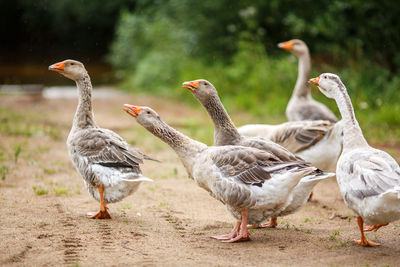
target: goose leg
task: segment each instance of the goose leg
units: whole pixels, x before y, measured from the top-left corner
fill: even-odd
[[[378,243],[373,242],[366,239],[364,235],[363,222],[363,220],[361,216],[360,215],[357,219],[358,224],[361,234],[361,240],[354,240],[356,243],[365,247],[366,246],[380,246],[380,244]]]
[[[216,239],[221,240],[229,240],[236,237],[238,235],[241,223],[241,221],[237,221],[237,222],[232,230],[230,234],[217,236],[212,236],[210,237]]]
[[[98,187],[100,198],[100,208],[99,212],[92,212],[88,213],[88,216],[93,219],[111,219],[111,217],[108,212],[107,209],[103,196],[104,188],[102,185]]]
[[[311,192],[307,201],[308,201],[308,202],[312,200],[313,194],[313,192]]]
[[[385,223],[387,224],[376,224],[371,226],[367,226],[362,230],[365,232],[371,231],[373,230],[377,231],[380,227],[386,226],[390,223]]]
[[[250,240],[250,234],[248,230],[247,223],[248,210],[247,209],[241,212],[242,217],[242,221],[241,221],[239,234],[235,237],[231,239],[227,240],[223,240],[222,242],[230,243],[240,241],[246,241]]]
[[[262,223],[261,227],[266,228],[276,228],[277,224],[278,226],[277,222],[277,218],[276,217],[272,217],[274,218],[271,218],[269,223],[263,224]]]

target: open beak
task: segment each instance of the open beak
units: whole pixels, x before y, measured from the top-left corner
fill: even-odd
[[[199,81],[190,81],[188,82],[184,82],[182,85],[183,88],[185,88],[189,89],[192,93],[196,92],[197,89],[199,84]]]
[[[60,72],[64,72],[65,65],[65,61],[61,61],[63,62],[59,62],[52,65],[48,67],[49,70],[58,72],[62,73]]]
[[[135,118],[139,115],[143,108],[139,106],[136,106],[128,104],[124,104],[124,106],[123,110],[133,117]]]
[[[320,77],[316,77],[316,78],[311,79],[307,82],[310,84],[313,84],[317,86],[319,86],[319,81]]]
[[[278,44],[278,47],[285,50],[290,51],[292,49],[293,45],[293,41],[286,41],[288,42],[283,42]]]

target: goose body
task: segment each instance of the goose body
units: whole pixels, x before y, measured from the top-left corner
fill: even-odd
[[[136,191],[142,181],[150,181],[152,180],[142,175],[139,164],[143,163],[143,159],[150,159],[150,158],[132,148],[118,135],[110,130],[98,127],[94,120],[91,101],[92,87],[90,79],[88,74],[82,63],[74,60],[67,60],[51,65],[49,69],[57,72],[75,81],[77,85],[79,100],[72,127],[67,140],[67,144],[68,152],[74,166],[84,181],[84,183],[90,195],[100,202],[100,212],[91,214],[92,218],[105,219],[111,218],[107,211],[106,204],[116,202],[131,194]]]
[[[320,169],[334,172],[336,169],[336,164],[342,150],[342,130],[343,123],[339,122],[335,123],[321,120],[313,121],[296,121],[283,123],[278,125],[254,124],[245,125],[238,128],[238,131],[241,135],[251,137],[261,137],[272,141],[284,147],[291,152]]]
[[[191,139],[172,128],[163,121],[156,112],[147,107],[139,107],[126,104],[125,111],[136,118],[137,122],[172,147],[180,158],[188,173],[200,187],[209,192],[211,196],[225,204],[228,210],[237,221],[236,225],[230,235],[218,236],[214,237],[229,242],[234,242],[240,240],[248,240],[250,235],[247,229],[247,223],[258,223],[270,217],[272,213],[285,208],[288,204],[293,190],[303,177],[311,179],[327,175],[317,170],[313,167],[306,166],[303,161],[282,161],[274,154],[254,148],[241,146],[213,146],[209,147],[204,144]]]
[[[338,184],[345,203],[358,217],[358,224],[361,234],[361,240],[354,240],[359,244],[365,246],[375,246],[380,245],[365,238],[364,232],[378,229],[393,221],[400,219],[400,168],[397,162],[387,153],[369,146],[356,119],[351,101],[346,88],[338,76],[334,74],[325,73],[316,78],[310,80],[310,83],[316,84],[319,88],[321,92],[329,98],[335,99],[341,113],[344,126],[343,129],[343,151],[338,161],[336,172]],[[364,222],[373,226],[363,228]]]
[[[235,145],[255,148],[275,155],[279,160],[288,162],[293,161],[302,161],[304,160],[295,155],[270,138],[264,138],[257,136],[249,136],[241,135],[230,118],[219,97],[216,89],[209,81],[203,80],[197,80],[183,83],[183,87],[189,89],[193,95],[204,107],[210,116],[214,124],[214,146],[224,146]],[[297,190],[295,190],[296,194],[289,196],[287,206],[289,210],[281,209],[275,209],[273,215],[279,216],[282,214],[289,214],[294,212],[302,206],[309,197],[313,187],[322,179],[313,179],[313,181],[303,182],[296,185]],[[330,177],[332,175],[325,175],[324,178]],[[311,187],[311,190],[307,190]]]
[[[286,50],[298,57],[299,61],[298,75],[295,87],[286,109],[286,116],[289,121],[318,120],[327,120],[335,123],[338,120],[331,110],[321,103],[314,100],[311,95],[310,89],[307,82],[309,78],[311,66],[311,60],[309,50],[307,46],[303,41],[296,39],[278,44],[278,47]]]

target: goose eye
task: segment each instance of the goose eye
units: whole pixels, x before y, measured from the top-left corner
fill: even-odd
[[[324,79],[327,79],[327,76],[323,76]]]
[[[145,112],[148,114],[150,114],[150,111]]]
[[[208,83],[206,82],[203,83],[205,84],[203,85],[208,86]]]

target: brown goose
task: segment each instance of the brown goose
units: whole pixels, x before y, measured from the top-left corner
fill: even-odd
[[[312,98],[309,87],[307,82],[309,78],[311,66],[311,62],[309,50],[307,46],[303,41],[296,39],[285,42],[279,43],[277,47],[288,51],[298,57],[299,61],[298,75],[295,87],[291,98],[286,109],[286,115],[289,121],[316,120],[327,120],[335,123],[338,120],[331,110],[323,104],[316,101]]]
[[[209,147],[182,134],[165,123],[155,111],[147,107],[142,107],[125,104],[124,110],[136,119],[136,121],[154,135],[158,137],[173,148],[181,160],[191,178],[195,180],[198,185],[209,192],[215,198],[227,206],[229,212],[237,219],[237,223],[230,234],[212,237],[227,242],[235,242],[241,240],[249,240],[250,234],[247,227],[247,223],[259,223],[278,210],[284,209],[287,205],[293,190],[302,178],[311,180],[316,179],[323,175],[313,167],[305,166],[304,162],[294,161],[282,161],[272,153],[249,147],[237,146],[215,146]]]
[[[104,219],[109,219],[111,218],[107,210],[106,203],[112,203],[120,200],[136,191],[142,181],[153,181],[142,175],[139,165],[143,162],[143,159],[152,159],[134,149],[130,148],[128,144],[118,135],[110,130],[98,127],[94,120],[91,97],[92,93],[92,87],[90,78],[83,64],[74,60],[65,60],[49,66],[49,70],[55,71],[76,82],[78,91],[79,100],[78,105],[67,141],[68,152],[73,164],[83,179],[86,187],[91,196],[100,202],[100,212],[88,213],[91,218]]]
[[[365,231],[377,230],[381,227],[386,225],[390,222],[400,219],[400,168],[398,163],[387,153],[369,146],[363,134],[355,115],[353,107],[345,86],[337,75],[330,73],[323,73],[318,77],[310,80],[310,83],[317,85],[320,91],[327,97],[335,100],[342,116],[343,126],[343,151],[338,161],[336,170],[339,187],[345,203],[358,217],[358,224],[362,239],[354,241],[363,246],[378,246],[379,244],[366,239],[364,235]],[[364,221],[372,226],[363,228]]]

